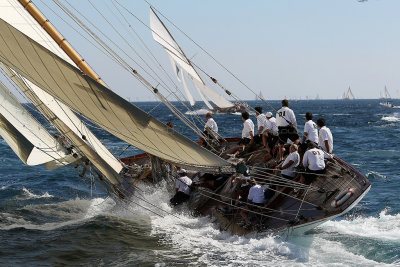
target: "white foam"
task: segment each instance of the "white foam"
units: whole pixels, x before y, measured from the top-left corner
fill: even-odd
[[[204,115],[212,111],[208,110],[210,109],[200,109],[196,110],[190,111],[185,112],[186,115]]]
[[[0,190],[4,190],[7,189],[7,186],[2,186],[0,189]]]
[[[387,240],[400,242],[400,213],[393,215],[388,214],[388,209],[383,209],[385,210],[381,211],[378,217],[356,217],[353,219],[347,220],[333,221],[329,221],[320,227],[326,232],[337,232],[349,235],[365,237],[380,240]]]
[[[41,195],[37,195],[33,193],[24,187],[22,188],[24,189],[22,189],[27,199],[31,199],[46,198],[51,198],[54,196],[52,195],[51,195],[47,192],[45,192],[45,193]]]
[[[400,121],[400,117],[398,112],[396,112],[391,115],[393,116],[385,116],[380,119],[382,120],[392,122],[396,122]]]

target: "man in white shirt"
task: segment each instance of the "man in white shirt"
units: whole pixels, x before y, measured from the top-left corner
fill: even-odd
[[[316,144],[312,142],[311,141],[308,145],[308,150],[304,153],[303,160],[303,165],[306,170],[305,179],[306,179],[306,183],[309,184],[313,181],[314,181],[316,177],[315,175],[317,174],[321,174],[325,173],[325,165],[324,156],[325,152],[318,148]],[[300,182],[304,181],[302,178]]]
[[[256,183],[257,182],[253,179],[251,180],[252,186],[249,191],[248,197],[247,198],[247,202],[251,205],[247,205],[244,210],[241,210],[240,214],[247,224],[250,224],[249,217],[248,219],[248,214],[249,210],[255,211],[259,212],[257,207],[263,207],[264,203],[264,190],[262,186]]]
[[[296,175],[294,169],[299,165],[300,161],[300,156],[298,152],[298,147],[295,143],[290,146],[290,154],[286,157],[285,161],[277,166],[277,169],[281,170],[281,176],[287,179],[293,179]]]
[[[279,134],[279,140],[281,144],[284,144],[288,142],[288,138],[292,143],[298,144],[300,140],[300,139],[297,132],[297,123],[295,115],[293,111],[289,107],[289,102],[287,99],[283,99],[285,100],[282,100],[282,108],[277,111],[276,116],[276,124],[278,128]]]
[[[207,121],[204,127],[204,131],[203,132],[204,136],[210,139],[217,139],[218,137],[218,128],[217,124],[213,118],[212,115],[212,113],[208,112],[206,115],[206,121]],[[204,146],[204,138],[201,136],[199,136],[199,137],[203,144]]]
[[[305,118],[306,122],[304,128],[303,138],[302,143],[304,143],[308,141],[311,141],[315,143],[318,143],[318,131],[317,126],[312,120],[313,117],[311,112],[307,112]]]
[[[319,134],[319,138],[318,145],[326,152],[330,154],[332,154],[333,150],[333,137],[331,132],[329,128],[326,127],[325,121],[322,117],[317,120],[317,124],[320,128]]]
[[[263,134],[267,129],[267,120],[265,116],[262,112],[262,107],[258,106],[259,107],[255,107],[255,109],[256,113],[255,113],[257,120],[257,124],[258,130],[255,135],[254,138],[255,143],[261,143]]]
[[[276,119],[273,117],[271,112],[267,112],[266,115],[266,119],[267,124],[266,125],[266,129],[263,135],[263,143],[266,148],[267,152],[272,156],[272,152],[274,147],[275,147],[278,140],[278,128],[276,125]]]
[[[178,205],[189,200],[190,196],[190,187],[192,184],[192,180],[186,175],[186,171],[185,169],[181,169],[178,173],[180,177],[176,180],[175,190],[176,192],[173,198],[170,199],[170,203],[174,206]]]
[[[252,140],[253,142],[254,134],[254,125],[253,121],[249,118],[249,113],[247,112],[243,112],[242,115],[243,127],[242,134],[242,138],[239,143],[239,145],[244,145],[249,144]]]

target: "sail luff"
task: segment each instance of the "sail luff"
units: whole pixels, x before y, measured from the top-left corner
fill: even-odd
[[[206,168],[225,167],[231,164],[178,133],[169,129],[164,124],[127,101],[86,75],[82,75],[80,71],[2,20],[0,20],[0,60],[51,95],[91,121],[117,137],[151,154],[168,161],[191,166],[202,166]]]

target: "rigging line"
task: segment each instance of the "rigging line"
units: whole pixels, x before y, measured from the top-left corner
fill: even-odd
[[[173,93],[177,100],[183,104],[188,110],[191,110],[187,105],[180,100],[179,96],[177,96],[171,89],[167,89],[172,93]],[[141,58],[150,69],[154,72],[149,65],[145,62],[143,58]],[[122,14],[121,13],[117,7],[116,7],[114,3],[112,3],[116,8],[120,14]],[[151,52],[146,45],[144,46],[149,50],[150,54]],[[132,29],[134,28],[130,27],[135,33],[137,36],[137,33]],[[176,89],[177,89],[177,87],[175,83],[173,81],[173,85],[174,83]],[[181,91],[179,90],[177,90],[182,95],[183,95]],[[156,60],[156,61],[161,67],[161,64]],[[162,70],[166,73],[165,69],[162,68]],[[162,80],[157,74],[156,75],[157,77]],[[138,36],[141,41],[143,42],[143,40]],[[167,75],[171,80],[172,82],[172,80],[169,75]],[[119,19],[117,20],[123,25]],[[151,55],[155,58],[153,54]],[[164,82],[165,86],[167,85]],[[113,27],[115,30],[115,31],[117,30]],[[108,21],[107,22],[110,24]],[[136,50],[135,52],[137,53]],[[90,0],[89,1],[90,3]]]
[[[200,189],[199,192],[201,194],[204,196],[209,197],[205,194],[201,193],[202,190],[208,194],[210,193],[211,194],[220,197],[233,201],[255,207],[266,210],[272,212],[277,212],[295,216],[296,214],[288,212],[287,212],[283,210],[274,209],[263,206],[259,206],[248,202],[239,200],[240,199],[235,199],[213,192],[207,191]],[[224,203],[228,204],[228,202],[222,201]],[[231,204],[236,207],[239,205],[235,205]]]
[[[100,39],[88,28],[74,15],[64,6],[57,0],[52,0],[58,4],[63,11],[68,15],[82,28],[94,38],[97,42],[101,43],[102,46],[105,47],[110,54],[115,57],[121,62],[121,66],[128,70],[130,72],[131,68],[133,70],[130,66],[109,47]],[[134,70],[135,77],[137,78],[138,73]],[[72,5],[71,7],[75,10],[76,10]],[[80,14],[79,10],[77,12]]]
[[[116,53],[111,50],[110,52],[112,52],[116,58],[117,56],[121,62],[122,65],[123,63],[123,59],[116,54]],[[190,110],[186,105],[186,104],[183,103],[178,96],[177,97],[175,93],[173,94],[176,96],[177,100],[181,102],[182,104],[186,106],[188,110]],[[90,32],[87,27],[86,30],[88,32]],[[169,87],[165,88],[170,91],[171,91],[171,90],[167,88]],[[76,9],[72,6],[72,9],[73,7],[76,11]],[[99,37],[95,36],[94,37],[98,38]],[[78,19],[75,16],[76,20]],[[80,14],[78,10],[77,12]],[[97,40],[98,42],[101,40]],[[69,5],[71,6],[70,3]],[[73,17],[72,13],[71,14]],[[84,26],[83,23],[82,25]],[[152,78],[154,79],[153,76]],[[93,36],[91,37],[93,38]],[[105,46],[104,44],[103,46]],[[109,49],[111,49],[110,47]]]
[[[49,6],[44,0],[38,0],[45,6],[54,14],[74,31],[84,39],[88,42],[94,47],[101,53],[113,61],[118,64],[118,62],[112,57],[107,53],[99,47],[88,38],[85,36],[70,24],[70,23],[60,16],[59,12],[54,11],[54,9]]]
[[[165,74],[169,79],[171,82],[175,87],[176,88],[178,88],[177,84],[175,83],[171,77],[163,67],[148,47],[140,36],[134,29],[124,15],[115,4],[112,0],[111,3],[118,12],[122,17],[125,21],[131,31],[132,30],[135,34],[136,36],[140,41],[145,50],[144,50],[149,57],[149,58],[154,60],[157,64],[156,64]],[[151,57],[149,55],[150,53]]]
[[[273,170],[271,171],[277,170],[281,170],[279,169],[275,169],[271,168],[261,167],[252,166],[252,168],[258,170],[256,171],[264,172],[261,170]],[[309,172],[299,171],[297,171],[293,170],[293,172],[301,174],[309,174]],[[332,175],[324,174],[318,174],[318,176],[332,177],[330,176]],[[265,172],[263,173],[269,173],[267,172],[263,171]]]
[[[169,87],[168,86],[164,81],[157,73],[143,58],[137,51],[128,41],[125,37],[122,36],[122,35],[102,13],[92,2],[91,0],[88,0],[89,3],[110,26],[118,35],[132,50],[143,62],[152,72],[161,82],[165,87]],[[117,18],[120,23],[121,23],[118,17]],[[115,17],[114,13],[110,12],[114,15]],[[136,61],[133,61],[137,64],[139,64],[135,62]],[[120,50],[123,48],[119,48]]]
[[[291,184],[296,185],[299,187],[304,187],[305,185],[299,182],[294,181],[289,179],[284,178],[278,175],[271,174],[267,172],[262,172],[266,174],[261,174],[253,173],[252,176],[263,177],[270,177],[272,178],[267,180],[269,180],[273,179],[278,181],[282,181],[282,183],[287,183]],[[312,186],[306,186],[309,187],[311,189],[315,190],[319,190],[320,188]],[[265,180],[267,179],[262,179]]]
[[[261,182],[259,181],[259,183],[264,184],[280,186],[293,188],[300,189],[310,189],[309,186],[299,186],[292,183],[289,183],[282,181],[270,179],[265,179],[259,176],[255,175],[252,176],[258,179],[257,180],[267,181],[265,182]],[[312,191],[316,191],[318,190],[314,190]]]
[[[272,218],[278,220],[289,222],[289,220],[277,217],[254,211],[250,210],[247,209],[239,206],[236,206],[232,204],[224,202],[223,201],[216,198],[211,197],[200,193],[202,195],[213,200],[224,204],[230,206],[247,211],[250,213],[252,213],[260,215],[264,217]],[[257,207],[259,207],[258,205]]]
[[[177,29],[198,47],[210,57],[220,66],[224,69],[233,77],[249,90],[254,94],[257,96],[257,93],[248,86],[240,79],[233,73],[228,69],[200,45],[196,42],[182,30],[170,20],[158,9],[148,2],[148,0],[144,0],[149,6],[153,8],[163,17]],[[274,110],[276,111],[276,109],[270,104],[260,97],[260,99],[264,102]],[[115,1],[118,3],[118,1],[116,0]]]
[[[141,64],[140,64],[127,53],[115,42],[106,34],[100,29],[95,25],[78,10],[66,0],[63,1],[66,1],[71,8],[82,17],[93,27],[99,32],[112,44],[119,50],[128,58],[134,62],[137,65],[148,75],[155,81],[157,81],[158,80],[144,68],[143,68]],[[92,31],[75,15],[69,9],[64,6],[65,10],[64,12],[66,12],[68,16],[73,16],[76,20],[78,22],[94,36],[98,39],[101,39]],[[111,52],[116,55],[118,54],[110,47],[111,46],[106,45]],[[118,56],[119,59],[125,63],[123,64],[129,65],[122,57]],[[61,5],[63,5],[58,1],[60,0],[53,0]],[[164,82],[158,77],[162,82],[163,85],[165,83]],[[165,88],[164,85],[161,87]],[[109,23],[107,20],[106,21]]]

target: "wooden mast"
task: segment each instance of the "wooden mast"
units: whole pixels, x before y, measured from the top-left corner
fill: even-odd
[[[68,56],[80,69],[84,73],[103,85],[104,85],[99,76],[97,76],[95,72],[85,63],[84,59],[80,57],[78,53],[69,45],[65,38],[62,37],[57,31],[43,15],[33,4],[30,0],[17,0],[29,13],[39,24],[52,38]]]

